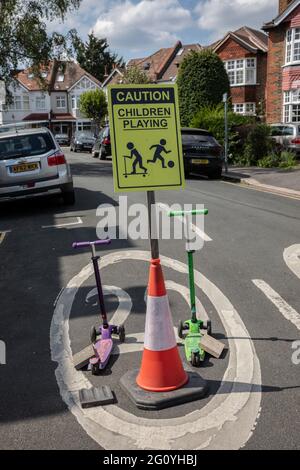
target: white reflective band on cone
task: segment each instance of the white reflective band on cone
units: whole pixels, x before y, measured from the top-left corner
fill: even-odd
[[[145,330],[145,338],[144,347],[149,350],[156,351],[162,351],[171,349],[177,346],[174,330],[172,318],[170,310],[168,298],[167,296],[155,297],[148,296],[147,303],[146,323]]]

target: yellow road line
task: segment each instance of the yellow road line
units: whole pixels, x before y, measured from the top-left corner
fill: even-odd
[[[241,183],[235,183],[226,181],[222,181],[222,183],[228,184],[230,185],[237,186],[243,189],[255,190],[255,191],[267,193],[278,196],[288,198],[295,200],[300,200],[300,196],[294,196],[277,192],[270,191],[270,190],[254,186]]]

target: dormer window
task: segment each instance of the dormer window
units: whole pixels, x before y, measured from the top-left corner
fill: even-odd
[[[289,29],[286,34],[286,64],[292,64],[290,63],[300,62],[300,28],[292,28],[294,29]]]
[[[64,80],[64,74],[60,72],[59,72],[57,76],[57,80],[55,81],[59,82],[63,82]]]

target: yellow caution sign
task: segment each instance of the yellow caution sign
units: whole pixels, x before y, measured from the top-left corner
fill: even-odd
[[[111,136],[115,192],[160,190],[165,189],[173,190],[184,188],[184,172],[177,89],[176,85],[118,85],[108,87],[110,132]]]

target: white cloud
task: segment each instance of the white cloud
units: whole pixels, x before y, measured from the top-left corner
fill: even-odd
[[[119,0],[112,5],[105,13],[101,14],[92,28],[91,28],[98,37],[107,37],[110,47],[119,49],[126,48],[135,52],[142,51],[147,48],[152,48],[165,47],[174,43],[179,37],[181,31],[193,24],[191,12],[188,8],[184,8],[178,0],[142,0],[135,4],[130,0],[123,1]]]
[[[209,31],[211,39],[218,39],[223,36],[226,32],[235,30],[245,25],[260,29],[264,23],[274,18],[278,12],[278,0],[202,0],[194,11],[199,15],[198,26],[203,29]]]

